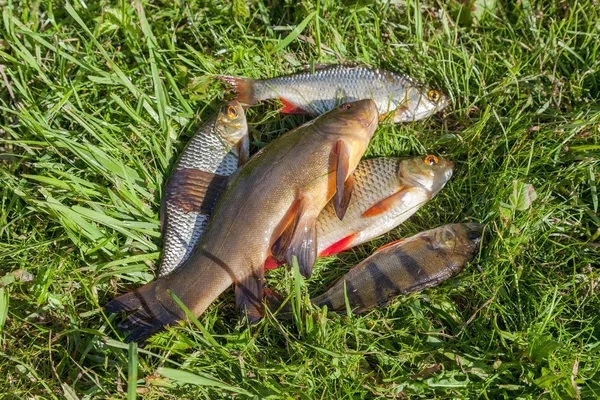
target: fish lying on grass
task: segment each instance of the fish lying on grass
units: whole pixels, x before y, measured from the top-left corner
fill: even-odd
[[[354,190],[343,221],[336,218],[333,204],[328,204],[322,211],[317,220],[318,254],[322,257],[338,253],[368,241],[393,229],[405,221],[438,193],[452,176],[453,164],[450,160],[432,155],[402,159],[387,157],[362,160],[354,172]],[[280,264],[269,258],[265,264],[265,269],[272,269]]]
[[[326,306],[328,310],[343,313],[347,312],[346,297],[350,309],[356,313],[363,312],[374,307],[384,306],[399,295],[406,295],[439,284],[460,272],[467,262],[471,261],[480,248],[485,225],[473,223],[445,225],[384,246],[349,271],[322,295],[311,299],[312,303],[319,307]],[[267,302],[270,309],[276,309],[281,305],[282,297],[271,291],[266,291]],[[283,314],[289,311],[284,304]]]
[[[243,107],[236,101],[232,101],[221,108],[219,112],[205,123],[188,143],[181,155],[165,189],[161,210],[161,226],[164,236],[162,257],[158,270],[158,277],[165,276],[182,265],[192,253],[208,223],[210,215],[220,192],[224,189],[228,177],[236,171],[240,165],[249,159],[249,142],[247,125]]]
[[[431,89],[404,75],[376,68],[374,69],[358,66],[326,65],[315,68],[314,72],[309,71],[268,79],[252,79],[228,76],[218,76],[219,79],[232,85],[234,91],[238,93],[238,100],[242,103],[251,105],[263,100],[279,98],[285,106],[280,112],[289,113],[319,115],[342,103],[370,98],[375,101],[382,119],[392,112],[391,120],[396,123],[420,120],[436,113],[446,107],[449,102],[448,97],[436,89]]]
[[[304,275],[309,276],[317,254],[316,231],[316,217],[333,196],[338,216],[343,217],[352,189],[352,173],[367,147],[378,121],[377,107],[371,99],[343,105],[273,141],[260,151],[231,177],[214,210],[208,226],[192,256],[175,272],[110,301],[103,309],[108,313],[124,311],[131,313],[117,328],[130,332],[125,341],[142,341],[165,327],[185,318],[185,313],[171,294],[175,295],[195,316],[200,316],[216,298],[231,285],[235,283],[237,308],[253,322],[261,318],[265,259],[271,255],[278,260],[296,257]]]

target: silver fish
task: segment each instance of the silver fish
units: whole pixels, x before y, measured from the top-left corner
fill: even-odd
[[[248,159],[249,151],[248,130],[244,110],[238,101],[232,101],[221,108],[219,112],[203,125],[189,142],[180,157],[166,187],[162,205],[161,221],[164,237],[162,258],[158,270],[158,277],[166,276],[179,267],[187,260],[198,243],[202,234],[206,228],[214,205],[229,176],[233,173]],[[204,184],[197,184],[200,179]],[[181,201],[183,196],[187,201]]]
[[[328,111],[342,103],[370,98],[376,102],[381,119],[387,118],[389,114],[394,123],[420,120],[440,111],[450,103],[448,97],[436,89],[429,88],[407,76],[377,68],[372,69],[360,66],[325,65],[316,67],[314,73],[309,71],[268,79],[252,79],[228,76],[218,76],[219,79],[232,85],[234,91],[238,93],[238,100],[242,103],[251,105],[263,100],[279,98],[284,103],[283,113],[319,115]]]

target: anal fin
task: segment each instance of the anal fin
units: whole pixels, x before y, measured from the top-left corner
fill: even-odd
[[[235,287],[236,307],[241,316],[247,316],[248,320],[248,323],[253,324],[259,321],[263,315],[263,294],[264,270],[262,266],[249,276],[237,282]]]
[[[357,233],[353,233],[338,241],[333,244],[322,251],[319,255],[320,257],[324,257],[339,253],[351,247],[351,244],[355,237]]]
[[[176,170],[171,176],[166,188],[165,199],[165,203],[173,204],[184,211],[185,213],[194,212],[210,215],[221,193],[225,187],[228,177],[191,168]]]

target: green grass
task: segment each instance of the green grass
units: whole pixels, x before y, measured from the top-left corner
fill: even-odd
[[[600,253],[600,219],[597,187],[600,181],[600,10],[597,1],[503,2],[474,21],[469,8],[437,1],[362,2],[325,0],[320,4],[260,0],[223,2],[201,1],[75,1],[65,8],[52,1],[0,1],[0,105],[0,267],[2,274],[0,300],[0,392],[11,398],[134,398],[215,398],[219,397],[324,398],[600,398]],[[113,297],[153,279],[160,248],[158,213],[164,182],[178,153],[198,125],[213,113],[227,93],[210,76],[222,73],[264,78],[290,72],[309,62],[352,61],[401,71],[441,88],[452,97],[453,106],[442,115],[415,124],[380,126],[366,156],[442,153],[457,162],[455,175],[440,195],[400,229],[356,249],[319,261],[314,275],[304,286],[287,268],[268,273],[268,287],[287,292],[316,294],[383,243],[446,223],[477,220],[488,224],[494,237],[476,261],[448,283],[395,301],[390,307],[351,317],[326,316],[299,299],[295,320],[284,321],[268,318],[250,329],[238,323],[232,291],[225,292],[200,319],[157,335],[146,348],[136,350],[122,343],[113,328],[119,316],[104,316],[99,308]],[[254,151],[303,121],[305,117],[278,115],[275,103],[250,108],[248,115]],[[538,196],[529,206],[512,188],[532,184]]]

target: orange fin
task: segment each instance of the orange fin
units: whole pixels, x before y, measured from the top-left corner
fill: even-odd
[[[382,250],[400,243],[405,240],[403,239],[399,239],[386,244],[380,247],[376,250],[375,250],[373,254],[374,254]]]
[[[165,192],[165,203],[169,202],[180,208],[186,213],[193,212],[207,214],[211,214],[219,196],[227,182],[228,177],[191,168],[176,170],[169,179]]]
[[[322,251],[318,256],[323,257],[339,253],[351,247],[351,244],[356,235],[356,232],[338,241]]]
[[[371,217],[374,216],[379,215],[391,209],[396,206],[403,201],[404,196],[409,193],[413,189],[409,188],[408,189],[404,189],[397,192],[380,201],[371,207],[362,214],[361,218]]]
[[[274,257],[270,256],[265,260],[264,266],[264,270],[266,271],[269,270],[274,269],[282,265],[282,263],[276,260]]]
[[[349,166],[350,158],[347,146],[342,140],[338,140],[335,147],[336,157],[336,192],[334,196],[334,207],[337,215],[340,220],[344,220],[343,219],[348,207],[353,189],[353,176],[349,174]]]
[[[218,79],[232,86],[233,91],[237,93],[236,99],[241,103],[249,105],[257,104],[257,100],[254,95],[254,86],[255,80],[253,79],[237,77],[229,76],[217,76],[217,80]]]
[[[237,310],[241,313],[242,317],[246,315],[250,324],[258,322],[263,317],[263,303],[262,305],[263,293],[264,271],[261,267],[255,273],[240,281],[236,282],[235,293]]]
[[[280,98],[281,103],[282,102],[284,106],[280,111],[280,112],[288,114],[306,114],[307,112],[287,100],[283,98]]]

